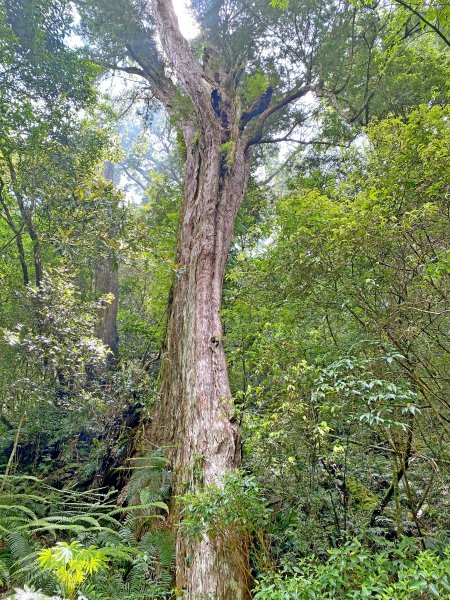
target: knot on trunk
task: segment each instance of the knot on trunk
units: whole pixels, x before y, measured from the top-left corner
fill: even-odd
[[[212,336],[210,340],[211,344],[216,348],[218,348],[220,345],[222,340],[221,339],[219,336]]]

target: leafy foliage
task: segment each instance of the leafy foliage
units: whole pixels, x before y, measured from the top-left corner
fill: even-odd
[[[38,555],[38,562],[41,569],[54,573],[64,595],[70,600],[74,598],[76,590],[78,589],[88,576],[100,571],[106,570],[108,561],[108,556],[106,551],[92,546],[83,549],[77,541],[74,541],[69,544],[62,542],[58,542],[55,546],[40,551]]]
[[[260,489],[254,477],[244,477],[239,473],[229,473],[224,479],[222,486],[210,486],[199,492],[186,494],[178,498],[181,507],[182,517],[181,526],[185,536],[200,536],[204,534],[223,536],[229,528],[236,528],[250,535],[264,526],[268,516],[264,501],[260,494]]]
[[[285,600],[334,599],[338,600],[364,598],[378,600],[402,600],[448,598],[450,591],[448,576],[449,572],[449,551],[442,556],[430,551],[419,552],[416,556],[412,553],[411,543],[406,541],[398,548],[390,547],[375,552],[356,541],[352,541],[340,548],[329,552],[327,563],[319,564],[313,559],[305,559],[299,565],[280,573],[267,575],[258,584],[255,591],[255,600]]]

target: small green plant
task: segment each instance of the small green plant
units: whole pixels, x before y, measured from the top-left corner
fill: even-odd
[[[217,485],[205,487],[202,491],[188,493],[178,498],[182,513],[181,527],[184,534],[189,537],[196,537],[206,533],[212,536],[224,534],[227,528],[232,527],[243,532],[251,533],[264,525],[269,514],[255,477],[249,476],[243,476],[241,472],[235,471],[226,475],[221,486]]]
[[[199,538],[204,535],[222,540],[228,548],[229,553],[235,551],[233,534],[238,531],[241,537],[249,546],[253,560],[264,569],[268,559],[268,555],[263,531],[267,528],[270,513],[255,477],[243,475],[241,471],[234,471],[226,474],[220,485],[212,485],[204,487],[201,491],[190,492],[178,497],[178,501],[181,508],[181,521],[180,526],[182,534],[187,538]]]
[[[220,149],[224,158],[226,166],[228,170],[232,168],[234,161],[236,149],[236,143],[230,139],[228,142],[221,144]]]
[[[191,142],[192,146],[194,146],[199,142],[200,138],[200,132],[198,131],[196,131],[193,136]]]
[[[38,561],[39,567],[45,571],[51,572],[56,578],[63,594],[68,600],[72,600],[75,596],[76,592],[87,578],[97,572],[106,570],[110,559],[106,551],[93,546],[84,549],[76,540],[69,544],[65,542],[58,542],[55,546],[40,551],[38,555]]]
[[[247,103],[251,102],[257,98],[266,91],[270,84],[270,80],[268,76],[261,71],[258,70],[253,74],[246,77],[243,88],[243,93],[244,99]]]

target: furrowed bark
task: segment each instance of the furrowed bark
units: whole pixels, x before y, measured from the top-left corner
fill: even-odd
[[[210,90],[202,76],[202,69],[179,30],[177,20],[170,0],[153,0],[152,7],[162,46],[192,102],[193,112],[191,123],[180,123],[187,149],[184,193],[177,247],[177,277],[173,286],[165,346],[162,356],[161,397],[151,434],[166,448],[172,465],[174,498],[188,491],[198,491],[209,485],[221,485],[224,475],[240,465],[241,451],[238,426],[233,415],[220,316],[224,273],[236,215],[246,187],[250,163],[250,153],[245,154],[247,146],[238,136],[237,103],[231,104],[226,123],[214,111]],[[244,600],[249,597],[248,564],[248,549],[242,536],[231,529],[220,537],[184,538],[178,525],[180,517],[175,499],[172,515],[176,537],[176,585],[188,600]],[[224,156],[222,144],[229,141],[232,156]]]
[[[223,277],[235,219],[246,185],[250,160],[245,157],[243,143],[236,150],[234,164],[225,173],[219,138],[214,145],[204,138],[188,148],[184,202],[179,232],[177,257],[178,275],[173,288],[163,360],[161,401],[154,423],[159,430],[157,436],[167,448],[172,463],[174,496],[201,489],[207,485],[220,484],[225,473],[240,465],[241,451],[238,426],[233,417],[220,316]],[[242,600],[248,597],[248,552],[244,541],[234,531],[228,531],[225,538],[185,539],[177,532],[176,570],[177,588],[184,590],[189,600],[208,598],[219,600]],[[175,507],[175,521],[179,518]]]

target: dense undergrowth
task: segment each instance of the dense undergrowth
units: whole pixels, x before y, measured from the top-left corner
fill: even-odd
[[[171,587],[174,550],[172,535],[162,521],[168,509],[162,498],[167,495],[167,485],[164,481],[163,459],[156,454],[137,461],[142,468],[145,464],[145,476],[138,466],[130,467],[133,471],[126,497],[127,507],[117,505],[117,494],[100,490],[81,491],[74,489],[56,489],[31,476],[2,476],[0,520],[2,588],[6,591],[3,597],[30,598],[52,596],[58,594],[69,600],[85,595],[91,599],[120,598],[130,599],[148,597],[168,598]],[[31,590],[39,590],[35,597]],[[11,596],[13,587],[17,591]]]

